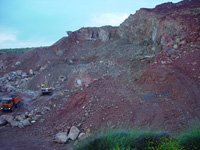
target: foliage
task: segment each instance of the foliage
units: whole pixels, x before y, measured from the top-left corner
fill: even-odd
[[[200,127],[196,127],[194,130],[188,131],[187,132],[183,134],[178,137],[179,140],[181,145],[183,146],[188,150],[199,150],[200,148]]]
[[[107,131],[107,133],[104,131],[97,134],[92,137],[91,138],[80,143],[76,149],[77,150],[130,150],[195,150],[200,149],[200,128],[197,128],[193,130],[176,136],[172,136],[167,133],[159,131],[150,131],[128,130],[111,130]]]
[[[23,53],[27,51],[33,50],[35,48],[14,48],[10,49],[1,49],[0,51],[0,55],[1,55],[5,53],[10,54],[19,54]]]

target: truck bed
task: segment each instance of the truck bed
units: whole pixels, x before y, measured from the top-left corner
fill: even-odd
[[[20,101],[21,101],[21,95],[17,95],[19,96],[12,97],[12,99],[15,105],[16,104]]]

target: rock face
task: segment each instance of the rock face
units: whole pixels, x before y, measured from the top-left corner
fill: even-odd
[[[118,29],[110,26],[103,26],[105,27],[95,28],[81,28],[80,30],[73,32],[70,34],[69,33],[69,38],[74,40],[77,41],[90,40],[88,41],[93,40],[99,40],[103,42],[105,42],[109,40],[113,37],[116,36],[116,29]]]

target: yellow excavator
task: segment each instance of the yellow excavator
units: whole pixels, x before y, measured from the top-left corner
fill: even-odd
[[[53,93],[53,89],[52,88],[48,86],[47,78],[45,76],[45,83],[42,83],[41,86],[41,95],[52,95]]]

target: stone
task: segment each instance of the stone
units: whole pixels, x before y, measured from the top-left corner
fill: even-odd
[[[70,129],[69,125],[68,127],[67,125],[64,130],[65,132],[69,133]]]
[[[10,84],[6,84],[5,87],[7,92],[11,92],[15,91],[15,88]]]
[[[77,127],[73,126],[72,126],[69,133],[68,137],[72,140],[76,140],[80,132],[80,131]]]
[[[80,133],[78,137],[78,140],[82,141],[83,140],[89,137],[89,134],[84,133]]]
[[[21,64],[20,60],[19,62],[18,60],[15,64],[16,66]]]
[[[52,110],[48,107],[46,106],[42,108],[42,111],[50,111]]]
[[[76,81],[79,86],[83,85],[82,84],[82,81],[80,79],[76,79],[78,80]]]
[[[24,112],[26,113],[24,114],[27,119],[29,117],[29,113],[28,112]]]
[[[25,126],[31,125],[30,120],[30,118],[27,118],[27,119],[20,121],[24,127]]]
[[[59,75],[59,80],[60,82],[64,82],[66,79],[66,77],[62,75],[60,77]]]
[[[5,125],[6,125],[7,122],[3,119],[4,118],[0,116],[0,126]]]
[[[179,47],[176,45],[174,45],[173,48],[176,49]]]
[[[46,120],[44,119],[40,119],[40,122],[44,122]]]
[[[21,76],[23,77],[21,78],[26,78],[27,76],[28,75],[24,72]]]
[[[24,127],[22,123],[14,120],[10,121],[9,123],[12,127],[16,127],[23,128]]]
[[[55,138],[56,142],[57,142],[61,144],[63,144],[67,142],[69,138],[67,135],[67,132],[60,132],[56,134]]]
[[[36,122],[36,120],[32,120],[31,122],[32,124]]]
[[[21,117],[24,119],[26,119],[26,115],[25,114],[21,114]]]
[[[72,34],[74,32],[70,31],[66,31],[66,32],[68,35],[68,36]]]
[[[23,116],[17,115],[15,118],[16,121],[23,121],[25,119],[21,117]]]
[[[34,115],[36,116],[32,116],[31,119],[33,120],[37,120],[42,116],[40,115]]]
[[[63,56],[64,52],[64,50],[59,50],[55,53],[59,56]]]
[[[5,121],[9,123],[13,120],[13,116],[9,115],[2,115],[1,118]]]
[[[109,40],[109,32],[104,31],[106,30],[100,29],[99,34],[99,39],[103,42],[105,42]]]
[[[33,69],[30,69],[29,72],[30,75],[34,75],[34,73]]]
[[[17,70],[16,73],[17,75],[21,76],[23,72],[21,70]]]

